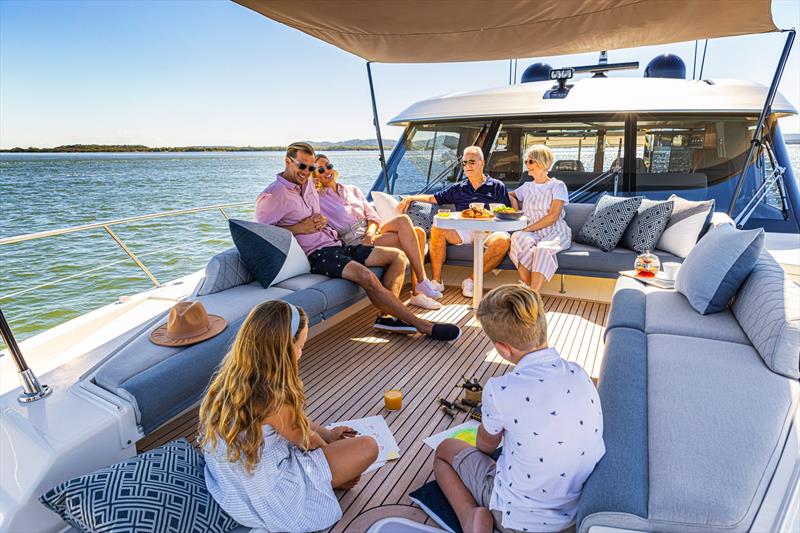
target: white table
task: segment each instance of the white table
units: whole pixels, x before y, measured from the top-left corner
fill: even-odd
[[[460,212],[452,213],[449,218],[434,217],[434,225],[442,229],[467,230],[473,232],[474,239],[473,270],[474,289],[473,294],[473,308],[477,309],[482,298],[483,292],[484,248],[487,234],[498,231],[514,231],[522,229],[528,225],[528,219],[523,216],[516,220],[481,219],[461,218]]]

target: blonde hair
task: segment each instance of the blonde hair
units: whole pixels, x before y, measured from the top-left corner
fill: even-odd
[[[307,448],[310,442],[310,424],[305,412],[305,397],[301,380],[295,342],[307,324],[307,314],[299,308],[300,324],[294,336],[291,331],[291,307],[285,302],[275,300],[260,304],[251,311],[240,328],[232,347],[221,363],[207,390],[199,411],[201,445],[216,448],[217,439],[223,439],[227,446],[227,460],[232,463],[242,460],[248,473],[252,474],[259,461],[263,440],[263,421],[286,405],[292,412],[292,424],[301,431],[303,446]]]
[[[498,287],[490,291],[482,300],[477,311],[477,318],[487,336],[494,342],[503,342],[519,350],[530,350],[544,345],[547,341],[547,322],[543,303],[539,294],[528,288],[517,285],[506,284]]]
[[[550,148],[543,144],[536,144],[528,148],[525,153],[525,161],[532,159],[540,162],[548,171],[554,162],[554,154]]]
[[[474,146],[470,146],[466,147],[463,151],[463,152],[464,157],[467,153],[474,153],[479,155],[481,160],[485,160],[485,159],[482,148],[481,147],[473,145]]]
[[[315,187],[318,192],[322,192],[325,187],[319,180],[317,175],[313,178]],[[321,159],[325,159],[329,161],[331,160],[326,154],[318,153],[315,158],[315,163]],[[334,168],[332,175],[334,183],[338,183],[339,174],[337,170]]]

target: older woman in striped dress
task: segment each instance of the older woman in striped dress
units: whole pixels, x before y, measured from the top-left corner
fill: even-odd
[[[513,206],[522,210],[529,221],[529,225],[522,230],[512,234],[511,245],[509,256],[516,266],[523,282],[531,287],[534,291],[539,292],[544,283],[552,278],[558,266],[556,256],[558,252],[571,247],[571,230],[564,219],[564,207],[568,202],[568,193],[566,185],[561,181],[547,176],[554,159],[552,151],[546,145],[534,145],[525,152],[525,162],[528,173],[534,180],[525,183],[510,194]]]

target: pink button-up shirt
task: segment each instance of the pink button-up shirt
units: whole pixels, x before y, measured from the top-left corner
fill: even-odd
[[[321,212],[328,218],[328,224],[340,233],[347,232],[353,224],[373,221],[380,224],[380,219],[374,208],[368,203],[361,190],[353,185],[336,184],[336,190],[327,187],[318,193]]]
[[[256,199],[256,207],[255,218],[257,222],[284,227],[296,224],[316,213],[320,213],[320,201],[312,179],[310,177],[301,190],[300,186],[285,179],[282,173],[278,173],[275,181],[266,188]],[[319,231],[308,234],[296,234],[295,237],[307,255],[324,247],[337,246],[342,246],[337,232],[329,225]]]

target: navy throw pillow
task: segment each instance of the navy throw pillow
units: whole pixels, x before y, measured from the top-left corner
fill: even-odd
[[[730,225],[723,225],[713,229],[700,239],[682,264],[675,281],[675,289],[686,297],[693,308],[702,315],[718,312],[724,310],[755,266],[764,246],[765,237],[763,228],[751,230],[739,230]]]
[[[253,276],[266,289],[273,284],[303,273],[308,273],[310,269],[307,258],[290,231],[284,228],[255,222],[230,219],[229,227],[233,241],[244,264]]]
[[[575,240],[577,242],[594,246],[605,252],[610,252],[617,246],[629,224],[636,214],[643,197],[616,197],[612,195],[604,195],[599,199],[594,209],[581,228]]]
[[[44,505],[60,515],[65,522],[82,532],[114,531],[119,532],[180,533],[190,531],[200,531],[212,533],[227,533],[240,525],[224,512],[207,490],[204,478],[204,460],[187,440],[179,439],[125,461],[70,480],[57,485],[39,498]]]

